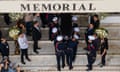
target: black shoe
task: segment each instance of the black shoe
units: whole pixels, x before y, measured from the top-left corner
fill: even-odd
[[[88,65],[87,63],[86,67],[90,66]]]
[[[72,70],[73,68],[74,67],[70,67],[69,70]]]
[[[28,58],[26,59],[30,62],[32,60]]]
[[[61,71],[61,69],[57,69],[57,71]]]
[[[33,51],[37,54],[39,54],[39,52],[37,51]]]
[[[40,49],[42,48],[38,48],[36,49]]]
[[[93,69],[86,69],[86,71],[91,71]]]
[[[25,62],[21,62],[23,64],[27,64]]]
[[[66,66],[64,65],[61,67],[64,68]]]
[[[105,65],[105,64],[101,64],[100,67],[106,66]]]

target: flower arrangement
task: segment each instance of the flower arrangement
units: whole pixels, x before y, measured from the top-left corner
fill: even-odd
[[[16,21],[23,18],[24,16],[24,14],[22,13],[10,13],[9,15],[12,21]]]
[[[9,31],[9,36],[15,40],[18,38],[18,34],[20,33],[20,29],[15,26],[14,26],[10,28]]]
[[[108,36],[108,31],[106,29],[102,28],[99,28],[95,30],[95,34],[96,32],[97,34],[100,38],[107,38]]]

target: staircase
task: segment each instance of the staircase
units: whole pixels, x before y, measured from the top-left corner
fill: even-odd
[[[39,51],[39,55],[36,55],[33,51],[33,44],[32,37],[30,36],[27,37],[29,41],[29,50],[28,52],[30,57],[32,61],[31,62],[27,62],[26,60],[26,65],[22,65],[20,62],[20,56],[18,55],[14,55],[14,51],[15,47],[14,46],[14,42],[8,35],[8,28],[16,24],[14,22],[10,25],[8,26],[5,24],[2,16],[0,16],[0,28],[3,34],[3,37],[7,38],[8,42],[10,46],[10,60],[14,62],[15,62],[21,66],[22,70],[25,70],[25,72],[57,72],[56,63],[55,51],[54,50],[53,42],[48,40],[48,34],[49,28],[41,28],[42,32],[42,38],[39,42],[39,47],[43,48],[40,50]],[[107,58],[107,64],[106,66],[102,68],[98,65],[100,62],[100,56],[98,52],[98,54],[96,62],[95,61],[93,69],[94,68],[92,72],[120,72],[120,43],[120,31],[120,23],[112,23],[104,22],[104,19],[101,24],[101,27],[104,27],[109,30],[109,48]],[[87,63],[86,51],[85,52],[84,47],[86,47],[84,39],[84,33],[87,25],[87,15],[78,15],[79,19],[78,21],[80,28],[80,33],[81,37],[79,41],[79,44],[77,54],[77,58],[74,64],[73,63],[74,69],[70,71],[69,70],[67,66],[63,69],[62,68],[62,72],[86,72],[87,67],[85,66]],[[117,22],[119,21],[114,21]],[[108,20],[109,22],[109,19]]]

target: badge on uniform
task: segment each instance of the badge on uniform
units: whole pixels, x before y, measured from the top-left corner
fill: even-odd
[[[59,30],[55,27],[53,28],[52,29],[52,33],[55,33]]]
[[[6,48],[9,48],[7,45]]]

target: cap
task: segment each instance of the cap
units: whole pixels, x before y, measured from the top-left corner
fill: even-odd
[[[73,36],[75,39],[79,39],[79,36],[76,34],[75,34]]]
[[[89,38],[87,39],[91,40],[95,40],[95,37],[91,35],[87,37]]]
[[[52,20],[53,22],[58,20],[58,17],[54,17]]]
[[[59,30],[55,27],[53,28],[52,29],[52,33],[55,33]]]
[[[72,19],[72,21],[77,21],[78,20],[77,16],[73,16]]]
[[[57,41],[62,41],[63,40],[63,36],[57,36]]]
[[[75,32],[79,32],[80,31],[79,27],[75,27],[74,30]]]

